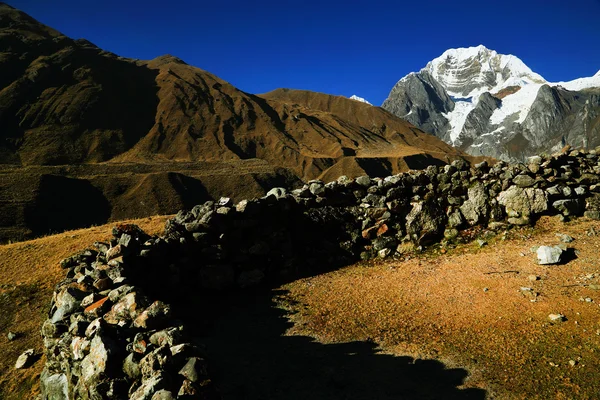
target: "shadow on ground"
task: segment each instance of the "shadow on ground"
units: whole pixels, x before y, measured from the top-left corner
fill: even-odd
[[[224,399],[344,399],[348,400],[373,399],[484,399],[486,391],[478,389],[459,389],[468,374],[465,369],[446,369],[442,363],[434,360],[424,360],[380,354],[376,343],[362,341],[334,344],[322,344],[307,336],[282,336],[293,325],[286,317],[286,312],[275,307],[274,297],[287,293],[282,291],[246,294],[229,301],[226,308],[208,329],[208,335],[205,339],[209,354],[213,377]]]

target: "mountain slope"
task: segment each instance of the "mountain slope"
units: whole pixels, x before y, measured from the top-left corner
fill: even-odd
[[[99,48],[88,41],[71,39],[7,5],[0,3],[0,209],[0,240],[12,240],[119,219],[175,212],[179,209],[222,196],[238,199],[264,195],[272,186],[297,186],[304,180],[319,178],[332,180],[341,175],[357,176],[367,174],[383,176],[413,168],[421,168],[467,155],[382,109],[349,99],[305,92],[310,101],[279,95],[256,96],[241,91],[218,77],[169,55],[146,61],[123,58]],[[47,213],[55,216],[43,221]]]
[[[365,105],[347,98],[344,107],[328,110],[294,105],[284,98],[260,97],[245,93],[206,71],[190,66],[174,56],[163,56],[151,61],[125,59],[104,51],[86,41],[74,41],[36,22],[21,12],[4,5],[0,9],[2,49],[6,49],[0,57],[11,72],[0,89],[1,163],[28,165],[51,165],[104,162],[218,161],[257,158],[294,170],[300,178],[316,178],[340,158],[364,153],[370,156],[402,156],[411,147],[410,153],[422,153],[421,143],[458,157],[461,153],[430,138],[423,139],[424,133],[386,112],[373,112],[368,123],[348,120],[348,116]]]
[[[594,147],[600,145],[600,130],[592,123],[600,113],[600,75],[567,82],[550,83],[534,72],[515,56],[499,54],[482,46],[468,48],[450,49],[437,58],[431,61],[419,72],[408,74],[395,85],[381,107],[473,155],[485,155],[512,161],[523,161],[525,157],[539,153],[553,151],[567,143],[579,147]]]

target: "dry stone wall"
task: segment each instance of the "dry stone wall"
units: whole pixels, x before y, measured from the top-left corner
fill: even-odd
[[[500,162],[492,166],[485,162],[472,166],[459,159],[448,165],[382,178],[340,178],[333,182],[312,181],[297,190],[272,189],[265,197],[233,203],[227,198],[197,206],[188,211],[181,211],[167,223],[164,237],[150,237],[134,226],[117,226],[111,243],[95,243],[93,248],[61,261],[68,275],[56,288],[48,318],[42,326],[47,362],[41,378],[43,399],[123,399],[219,398],[210,379],[204,352],[173,312],[191,294],[240,289],[326,271],[363,259],[397,257],[405,248],[422,246],[456,237],[461,229],[477,226],[499,229],[534,223],[540,215],[553,214],[568,218],[584,215],[600,220],[600,159],[595,151],[566,151],[549,157],[531,157],[528,164],[510,165]]]

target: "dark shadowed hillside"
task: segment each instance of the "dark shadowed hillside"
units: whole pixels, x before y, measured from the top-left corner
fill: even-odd
[[[176,212],[180,208],[222,195],[238,197],[262,195],[271,186],[318,178],[331,181],[341,175],[357,176],[365,174],[380,176],[448,161],[465,155],[382,109],[341,97],[303,91],[277,90],[259,97],[243,92],[215,76],[172,56],[162,56],[150,61],[126,59],[105,51],[85,40],[73,40],[9,6],[0,3],[0,163],[5,165],[0,174],[0,231],[5,232],[0,239],[11,239],[124,218]],[[97,222],[74,216],[67,224],[60,222],[70,210],[78,210],[74,215],[85,215],[92,207],[101,209]],[[79,193],[77,202],[70,198],[72,190]],[[50,220],[38,221],[51,214],[57,215]]]

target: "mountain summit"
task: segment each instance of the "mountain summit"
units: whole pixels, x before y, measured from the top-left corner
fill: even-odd
[[[472,97],[485,92],[496,92],[507,86],[522,85],[532,83],[547,83],[543,77],[535,73],[518,58],[512,55],[503,55],[480,45],[475,47],[452,49],[447,50],[439,57],[429,62],[424,69],[445,88],[449,95],[455,97]]]
[[[548,82],[514,55],[502,55],[481,45],[476,47],[450,49],[428,63],[418,72],[409,74],[398,81],[383,104],[383,108],[473,155],[485,155],[512,161],[521,161],[528,156],[542,152],[554,151],[567,143],[575,146],[590,147],[600,145],[600,74],[567,82]]]

